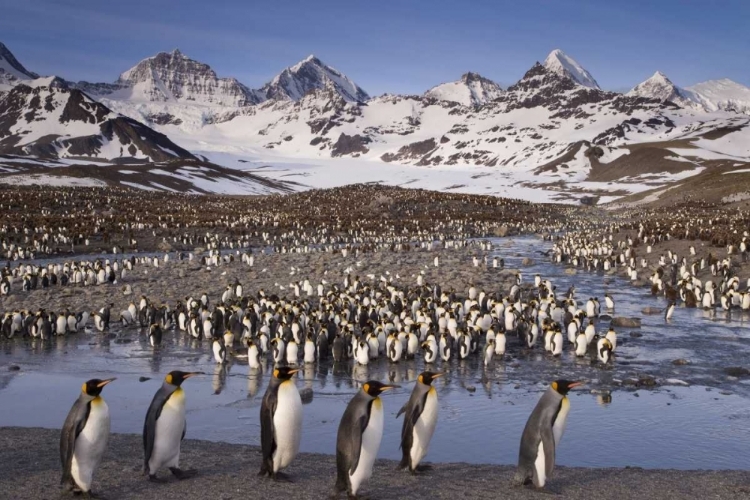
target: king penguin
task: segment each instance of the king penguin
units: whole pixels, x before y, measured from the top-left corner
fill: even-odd
[[[572,382],[565,380],[556,380],[543,395],[529,417],[521,438],[518,469],[514,480],[519,484],[527,484],[531,482],[535,487],[540,489],[544,487],[554,468],[556,452],[556,448],[562,437],[570,407],[567,395],[572,388],[579,386],[583,382]]]
[[[173,371],[168,373],[162,386],[156,393],[148,410],[144,424],[143,439],[145,455],[144,466],[144,472],[153,481],[157,480],[156,473],[162,466],[167,466],[175,477],[179,479],[185,479],[193,476],[196,472],[191,470],[184,471],[179,468],[179,461],[181,442],[186,432],[185,403],[185,395],[180,385],[187,379],[204,372],[191,372]]]
[[[401,441],[402,457],[400,468],[408,468],[411,473],[415,474],[420,463],[428,451],[430,442],[437,424],[438,410],[438,402],[437,393],[431,382],[445,374],[426,371],[418,376],[417,381],[409,400],[399,411],[396,417],[398,418],[401,414],[405,414],[402,430]]]
[[[62,428],[60,442],[60,454],[63,470],[61,482],[64,490],[90,494],[93,473],[99,464],[108,442],[110,430],[110,418],[108,406],[100,395],[103,387],[116,379],[112,378],[103,380],[93,379],[83,383],[81,393],[68,414]]]
[[[292,377],[299,370],[285,366],[274,369],[272,377],[263,399],[260,412],[261,430],[261,440],[263,460],[259,474],[263,476],[267,474],[275,480],[281,475],[280,470],[286,468],[293,460],[299,451],[302,429],[302,404],[300,395]]]
[[[372,380],[365,383],[349,403],[342,417],[338,430],[336,452],[337,471],[336,494],[345,490],[350,498],[355,498],[362,483],[371,477],[373,467],[380,445],[382,437],[384,417],[380,393],[400,386],[388,385]]]

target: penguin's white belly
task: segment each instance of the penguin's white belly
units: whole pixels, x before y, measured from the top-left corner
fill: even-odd
[[[369,421],[367,426],[362,435],[359,461],[356,469],[353,474],[350,474],[350,480],[352,492],[355,496],[362,483],[370,478],[372,474],[372,470],[381,442],[383,431],[383,416],[382,403],[378,397],[373,402],[371,408]]]
[[[413,428],[413,441],[410,455],[412,468],[415,468],[427,454],[432,436],[436,427],[438,412],[437,395],[435,389],[431,388],[428,393],[425,401],[425,405],[421,414]]]
[[[568,398],[564,397],[562,400],[561,405],[553,426],[553,432],[556,448],[559,444],[566,427],[566,423],[569,411],[570,411],[570,404]]]
[[[273,456],[273,467],[275,472],[285,468],[293,461],[299,450],[301,436],[302,416],[302,407],[301,398],[293,381],[283,381],[279,387],[277,406],[273,421],[276,446]]]
[[[217,363],[223,363],[224,360],[221,351],[221,344],[218,343],[220,342],[214,342],[213,346],[213,350],[214,358]]]
[[[540,488],[544,486],[546,482],[545,453],[544,447],[542,441],[540,441],[537,453],[537,456],[534,464],[536,473],[536,478],[537,482],[535,484],[536,487]]]
[[[164,405],[160,416],[156,421],[156,426],[153,449],[149,462],[150,473],[155,474],[157,470],[164,466],[171,467],[178,467],[182,435],[185,428],[185,402],[183,390],[179,387],[171,396]]]
[[[89,492],[94,471],[100,462],[102,456],[106,449],[110,432],[110,419],[108,407],[105,401],[99,397],[91,402],[91,409],[85,426],[76,439],[71,466],[71,476],[83,492]]]

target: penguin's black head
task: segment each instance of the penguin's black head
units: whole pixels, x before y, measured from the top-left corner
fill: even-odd
[[[82,385],[82,392],[87,395],[93,397],[99,396],[104,386],[117,379],[115,378],[100,380],[102,379],[93,379],[89,380]]]
[[[583,384],[583,382],[579,381],[571,381],[560,379],[552,382],[551,387],[560,394],[564,396],[572,389]]]
[[[173,371],[168,373],[165,379],[166,383],[179,387],[187,379],[196,375],[204,374],[201,372],[191,372]]]
[[[282,366],[274,369],[273,376],[278,379],[283,381],[290,380],[294,374],[300,370],[286,366]]]
[[[436,379],[445,375],[445,373],[442,373],[426,371],[421,373],[418,377],[418,381],[423,384],[427,385],[431,385],[432,381]]]
[[[374,398],[379,396],[382,393],[388,390],[401,387],[397,385],[387,385],[375,380],[371,380],[362,385],[362,390],[370,396]]]

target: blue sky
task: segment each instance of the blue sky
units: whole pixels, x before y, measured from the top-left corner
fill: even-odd
[[[515,82],[536,60],[542,61],[551,50],[559,47],[589,70],[604,89],[626,90],[660,69],[678,85],[686,86],[709,79],[730,78],[750,87],[750,0],[710,2],[687,0],[470,1],[348,0],[288,1],[194,0],[102,1],[80,0],[0,0],[0,38],[27,68],[44,75],[56,74],[72,80],[110,81],[145,57],[177,48],[190,57],[209,64],[221,76],[234,76],[250,87],[259,87],[281,70],[312,54],[345,73],[372,95],[384,93],[420,93],[441,82],[454,80],[471,70],[505,85]]]

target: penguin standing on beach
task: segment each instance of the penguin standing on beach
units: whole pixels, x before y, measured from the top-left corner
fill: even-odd
[[[186,432],[185,403],[185,396],[181,386],[183,382],[189,378],[204,373],[200,372],[191,372],[173,371],[168,373],[162,386],[156,393],[147,412],[143,432],[143,439],[145,455],[144,464],[144,473],[148,475],[150,480],[157,481],[156,473],[162,466],[167,466],[174,476],[180,479],[186,479],[194,475],[196,471],[190,470],[183,471],[179,467],[179,462],[181,442]]]
[[[521,438],[518,469],[514,481],[519,484],[532,484],[539,489],[544,487],[553,470],[555,462],[556,450],[565,429],[567,417],[570,409],[570,405],[567,395],[570,390],[582,384],[582,382],[572,382],[565,380],[553,381],[550,387],[543,395],[529,417]]]
[[[73,405],[62,427],[60,442],[60,454],[63,471],[61,482],[65,491],[72,491],[85,494],[90,494],[93,473],[99,464],[108,442],[110,430],[110,418],[108,406],[100,395],[103,387],[116,379],[112,378],[103,380],[93,379],[84,383],[79,397]]]
[[[399,387],[394,385],[387,385],[375,380],[367,381],[349,403],[343,415],[338,429],[336,450],[337,476],[335,488],[336,494],[346,490],[349,498],[355,498],[362,483],[371,477],[373,467],[380,445],[382,437],[384,416],[380,394],[388,390]]]
[[[301,397],[291,376],[300,370],[285,366],[274,369],[272,377],[263,399],[260,412],[261,430],[261,440],[263,460],[259,474],[261,476],[267,475],[275,479],[281,476],[280,470],[286,468],[293,460],[299,451],[302,429],[302,408]]]
[[[408,468],[411,473],[415,474],[421,461],[427,453],[437,423],[438,411],[438,401],[436,389],[431,385],[433,380],[441,377],[445,374],[425,371],[418,378],[409,400],[398,412],[396,418],[404,414],[401,439],[402,459],[399,467],[403,469]]]

